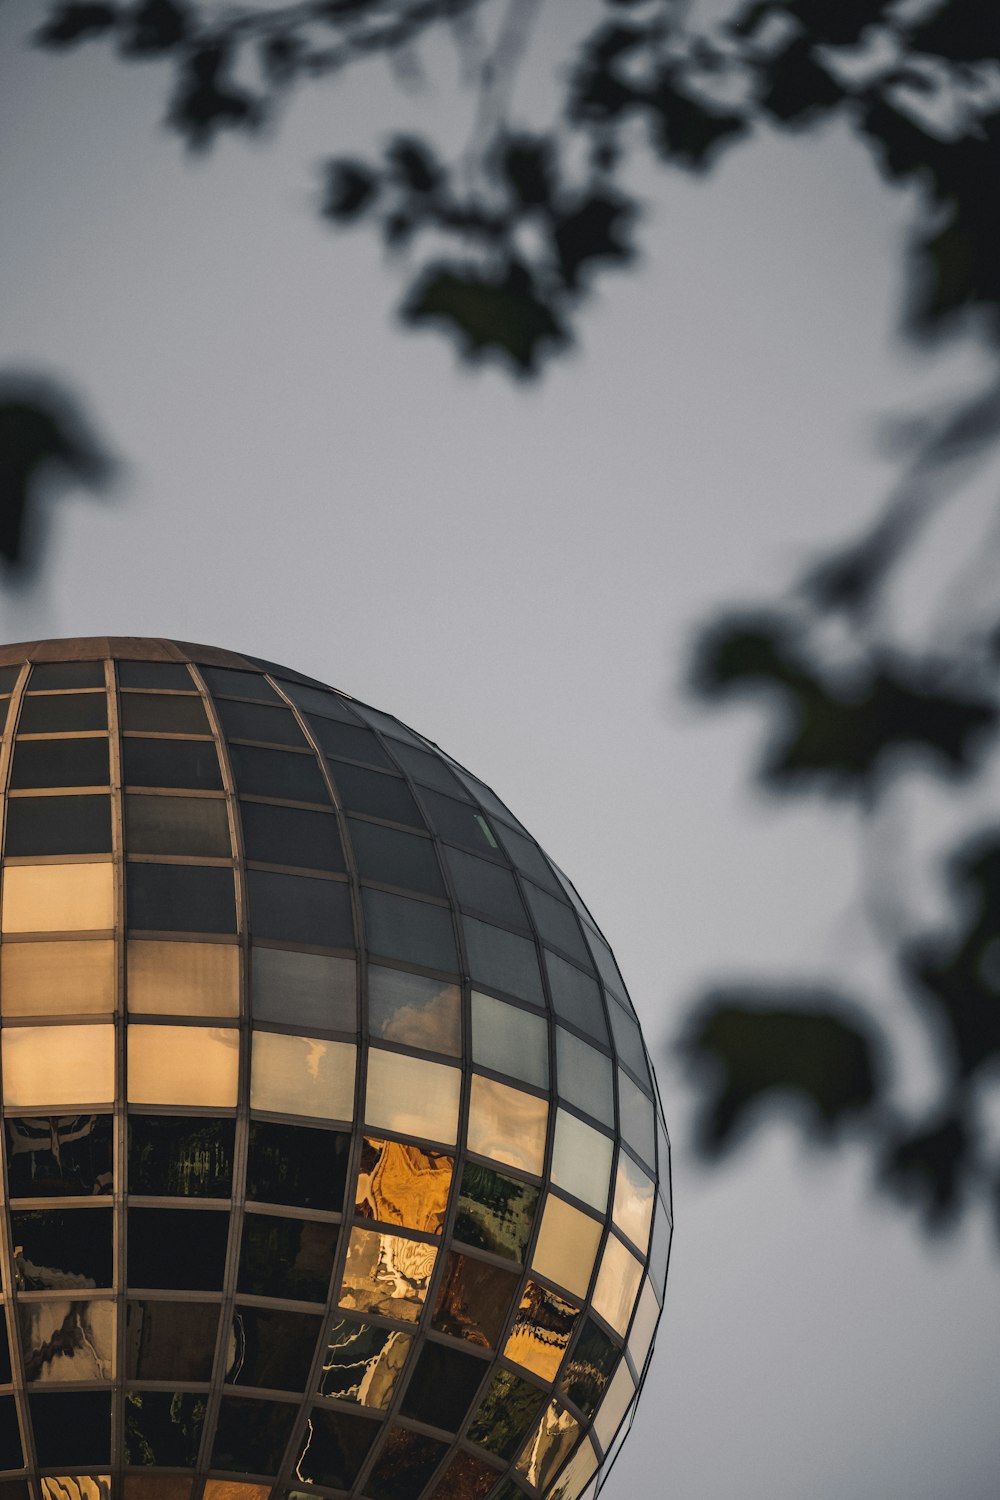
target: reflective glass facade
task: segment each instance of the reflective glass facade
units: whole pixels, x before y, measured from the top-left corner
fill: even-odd
[[[669,1145],[639,1027],[611,952],[574,889],[491,790],[400,722],[295,673],[220,650],[166,641],[86,639],[0,648],[4,836],[0,909],[0,1075],[3,1110],[0,1383],[0,1500],[263,1500],[317,1494],[384,1500],[592,1500],[626,1434],[660,1315],[671,1236]]]

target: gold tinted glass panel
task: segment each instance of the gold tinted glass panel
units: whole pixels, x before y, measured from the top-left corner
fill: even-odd
[[[552,1401],[544,1413],[531,1438],[518,1459],[516,1469],[528,1482],[543,1490],[551,1481],[567,1459],[579,1435],[580,1425],[571,1414],[556,1401]]]
[[[550,1193],[546,1201],[532,1265],[534,1271],[559,1285],[577,1297],[583,1298],[586,1294],[602,1232],[602,1224]]]
[[[127,1076],[128,1102],[134,1104],[159,1104],[213,1107],[234,1107],[237,1101],[239,1062],[239,1032],[234,1028],[144,1025],[139,1023],[127,1027]]]
[[[616,1238],[608,1236],[593,1296],[593,1307],[619,1334],[624,1335],[633,1311],[643,1272],[642,1263]]]
[[[628,1409],[637,1388],[623,1359],[619,1364],[617,1371],[595,1416],[593,1429],[602,1447],[606,1451]]]
[[[628,1342],[628,1351],[637,1370],[642,1371],[652,1343],[660,1311],[653,1289],[651,1281],[647,1278],[644,1283]]]
[[[529,1281],[522,1296],[511,1333],[503,1352],[505,1357],[531,1371],[547,1381],[554,1381],[579,1314],[579,1308],[539,1282]]]
[[[204,1500],[268,1500],[271,1493],[271,1486],[267,1484],[256,1484],[213,1479],[208,1479],[203,1492]]]
[[[133,940],[127,943],[127,1008],[135,1014],[168,1014],[202,1016],[238,1016],[240,1010],[239,987],[239,949],[234,945]]]
[[[0,944],[0,1011],[5,1016],[90,1014],[113,1013],[115,1004],[115,959],[113,941],[62,941]]]
[[[76,1476],[43,1476],[40,1481],[42,1500],[110,1500],[111,1487],[109,1474]]]
[[[597,1456],[589,1437],[585,1438],[563,1471],[554,1487],[549,1492],[546,1500],[578,1500],[595,1474],[598,1466]]]
[[[356,1049],[352,1044],[304,1036],[257,1032],[253,1036],[251,1079],[251,1108],[314,1118],[351,1120],[354,1113],[354,1096]]]
[[[548,1106],[547,1101],[485,1077],[473,1075],[468,1133],[468,1150],[537,1175],[543,1170]]]
[[[613,1209],[613,1219],[615,1224],[643,1254],[647,1251],[655,1197],[655,1185],[648,1176],[623,1150],[619,1155]]]
[[[369,1052],[365,1118],[367,1124],[400,1133],[424,1137],[447,1144],[455,1144],[457,1136],[461,1075],[457,1068],[374,1048]]]
[[[438,1252],[436,1247],[399,1235],[384,1234],[374,1230],[354,1228],[351,1233],[339,1301],[340,1307],[367,1311],[400,1321],[415,1322],[419,1319]]]
[[[114,1301],[48,1300],[19,1300],[17,1310],[26,1381],[42,1384],[58,1384],[83,1381],[107,1381],[113,1378],[115,1339],[115,1306]]]
[[[410,1144],[365,1137],[356,1190],[355,1211],[359,1216],[435,1234],[442,1233],[454,1163],[451,1157]]]
[[[107,930],[114,926],[114,901],[113,868],[109,862],[37,866],[5,866],[3,873],[3,888],[0,916],[3,931],[14,933]]]
[[[2,1054],[4,1104],[21,1108],[110,1103],[114,1100],[115,1082],[114,1026],[102,1023],[90,1025],[4,1028],[0,1041]]]
[[[557,1113],[551,1172],[553,1183],[603,1214],[607,1206],[613,1151],[613,1141],[562,1108]]]

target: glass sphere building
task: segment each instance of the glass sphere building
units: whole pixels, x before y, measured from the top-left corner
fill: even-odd
[[[491,791],[426,740],[390,717],[296,673],[229,652],[164,640],[74,639],[0,648],[4,836],[0,912],[0,1074],[4,1120],[0,1374],[0,1500],[264,1500],[317,1494],[388,1500],[592,1500],[624,1438],[660,1315],[671,1234],[668,1143],[640,1030],[612,954],[573,887]]]

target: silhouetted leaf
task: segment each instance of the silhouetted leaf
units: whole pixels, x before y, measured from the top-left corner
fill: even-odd
[[[803,126],[811,124],[841,104],[845,97],[844,91],[818,59],[814,45],[804,37],[797,37],[781,52],[767,61],[762,74],[765,84],[759,95],[760,106],[775,119],[786,125]]]
[[[322,212],[325,217],[340,221],[350,221],[359,217],[371,204],[379,191],[379,178],[363,163],[340,157],[327,163],[325,189],[322,204]]]
[[[920,1212],[928,1230],[940,1232],[953,1224],[961,1207],[975,1150],[975,1140],[963,1115],[954,1111],[924,1129],[902,1134],[889,1142],[883,1153],[880,1165],[880,1179],[885,1188]]]
[[[230,49],[224,41],[212,41],[201,45],[187,56],[177,90],[170,104],[167,121],[185,136],[192,149],[206,148],[220,128],[254,128],[261,120],[259,103],[246,91],[227,82],[226,72],[230,58]]]
[[[535,374],[543,354],[566,344],[569,335],[551,307],[539,293],[528,270],[516,264],[496,273],[476,268],[434,264],[423,273],[411,291],[400,313],[408,324],[438,323],[457,337],[462,354],[471,359],[497,354],[507,358],[520,375]]]
[[[577,207],[555,216],[553,236],[560,272],[567,287],[574,290],[580,285],[581,271],[595,261],[627,262],[633,254],[632,245],[626,237],[634,221],[636,213],[635,205],[617,194],[596,191]]]
[[[143,0],[143,2],[125,13],[120,45],[123,53],[134,57],[157,56],[175,49],[188,35],[191,25],[191,16],[186,6],[174,0]]]
[[[894,8],[895,0],[785,0],[777,9],[790,15],[800,21],[810,35],[817,40],[833,45],[844,46],[854,44],[868,27],[877,23]]]
[[[503,178],[512,190],[516,201],[527,207],[547,205],[553,198],[556,187],[556,164],[551,143],[543,138],[522,135],[506,139],[502,142],[499,154],[499,168]]]
[[[655,146],[665,159],[692,170],[705,170],[712,164],[725,143],[731,144],[748,131],[748,120],[744,114],[710,107],[677,87],[673,69],[662,73],[656,85],[643,97],[650,111]]]
[[[907,26],[906,31],[909,41],[915,48],[956,62],[977,64],[988,58],[1000,59],[1000,9],[981,0],[940,0],[931,13]]]
[[[425,195],[434,192],[442,181],[441,167],[427,143],[413,136],[398,136],[390,144],[386,153],[387,162],[399,181],[412,192]]]
[[[81,0],[81,3],[68,3],[56,7],[43,25],[35,34],[35,41],[41,46],[52,49],[67,47],[103,34],[116,26],[119,12],[116,6],[100,3],[87,3]]]
[[[826,990],[738,987],[710,992],[688,1018],[677,1046],[682,1059],[694,1072],[702,1090],[696,1123],[697,1141],[701,1152],[713,1157],[732,1147],[760,1116],[760,1106],[800,1105],[808,1129],[819,1139],[830,1141],[840,1128],[867,1114],[880,1098],[882,1087],[881,1039],[850,1001]]]

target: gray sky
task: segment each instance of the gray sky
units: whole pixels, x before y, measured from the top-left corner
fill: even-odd
[[[398,104],[379,68],[332,96],[320,89],[299,100],[272,141],[232,143],[193,163],[157,125],[165,84],[157,67],[118,67],[97,47],[60,60],[22,46],[39,10],[32,0],[11,0],[0,12],[0,230],[5,296],[0,318],[0,367],[27,365],[70,378],[130,467],[112,500],[75,499],[58,509],[47,575],[34,595],[0,598],[2,636],[156,633],[230,646],[310,672],[410,721],[493,785],[578,884],[617,953],[656,1058],[675,1149],[676,1238],[659,1348],[632,1435],[605,1494],[700,1500],[996,1499],[999,1455],[1000,1296],[985,1219],[933,1253],[871,1193],[860,1153],[818,1158],[776,1129],[760,1137],[727,1171],[705,1175],[688,1154],[691,1095],[664,1048],[699,985],[729,974],[794,972],[874,989],[877,979],[854,896],[855,854],[848,820],[811,803],[789,808],[754,800],[747,783],[760,727],[752,713],[701,717],[677,693],[689,630],[720,602],[768,596],[816,549],[862,524],[893,475],[873,449],[874,417],[968,382],[979,368],[970,353],[912,365],[894,340],[905,202],[887,196],[847,137],[771,142],[735,153],[706,186],[651,173],[645,261],[634,275],[610,278],[582,323],[582,348],[536,388],[515,388],[498,373],[469,374],[441,339],[402,334],[387,317],[397,286],[371,238],[329,234],[313,213],[318,158],[376,137]]]

